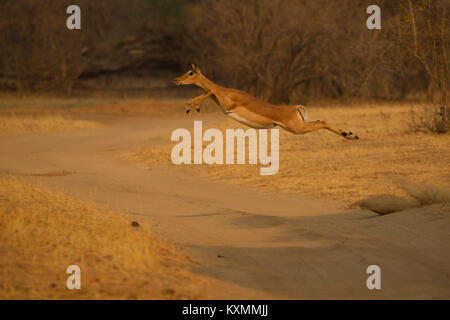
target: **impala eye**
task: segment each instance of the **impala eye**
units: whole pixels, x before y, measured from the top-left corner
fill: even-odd
[[[193,75],[193,72],[191,71],[187,74],[191,76]]]

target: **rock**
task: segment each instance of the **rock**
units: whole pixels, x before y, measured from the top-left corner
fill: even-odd
[[[131,224],[131,226],[135,227],[139,227],[141,225],[136,221],[132,221]]]
[[[381,215],[388,214],[396,212],[411,208],[418,207],[421,205],[415,200],[413,199],[407,199],[395,197],[391,195],[377,195],[364,199],[358,203],[361,208],[370,210]]]

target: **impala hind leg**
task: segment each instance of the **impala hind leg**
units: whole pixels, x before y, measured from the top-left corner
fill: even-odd
[[[328,130],[334,133],[347,139],[359,139],[358,135],[354,135],[351,131],[347,132],[340,130],[342,129],[337,129],[331,126],[324,121],[318,120],[317,121],[307,122],[302,122],[301,124],[297,124],[293,126],[289,126],[285,127],[285,129],[295,134],[303,134],[319,130],[324,129]]]

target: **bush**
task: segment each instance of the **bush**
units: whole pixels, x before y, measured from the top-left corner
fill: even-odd
[[[411,117],[408,123],[410,129],[415,132],[430,132],[434,133],[439,134],[445,133],[450,131],[450,108],[444,106],[432,105],[434,106],[424,107],[418,111],[411,109]]]

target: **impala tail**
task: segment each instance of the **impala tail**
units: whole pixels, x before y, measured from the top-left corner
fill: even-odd
[[[298,111],[303,120],[306,122],[309,120],[307,111],[306,107],[299,105],[298,104],[297,109]],[[301,109],[303,110],[303,114],[302,115]]]

